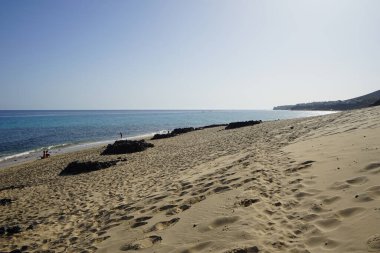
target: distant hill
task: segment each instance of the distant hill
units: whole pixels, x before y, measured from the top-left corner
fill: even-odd
[[[302,104],[277,106],[272,109],[277,110],[318,110],[325,111],[330,110],[335,111],[333,110],[340,111],[345,110],[358,109],[367,107],[380,105],[380,90],[379,90],[363,96],[362,96],[346,100],[329,101],[323,102],[301,103]]]

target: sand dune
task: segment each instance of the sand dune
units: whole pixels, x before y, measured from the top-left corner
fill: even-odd
[[[11,202],[0,206],[1,227],[19,226],[20,231],[11,235],[6,232],[0,238],[0,250],[5,252],[18,249],[30,252],[132,252],[170,252],[174,253],[209,252],[233,253],[256,252],[380,252],[380,108],[375,108],[352,111],[312,118],[266,122],[258,125],[229,130],[218,127],[188,133],[168,139],[150,141],[155,146],[143,152],[125,155],[100,156],[103,147],[70,154],[66,154],[0,170],[0,198],[10,198]],[[94,172],[69,176],[59,176],[60,172],[72,161],[110,161],[119,160],[115,166]]]

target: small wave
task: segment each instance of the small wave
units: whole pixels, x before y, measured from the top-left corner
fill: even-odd
[[[20,153],[15,154],[8,156],[2,157],[0,158],[0,162],[6,161],[11,159],[18,158],[23,156],[30,155],[30,154],[38,151],[42,149],[36,149],[34,150],[28,151]]]
[[[66,147],[74,144],[72,143],[62,143],[64,144],[52,145],[47,147],[47,149],[54,149]]]

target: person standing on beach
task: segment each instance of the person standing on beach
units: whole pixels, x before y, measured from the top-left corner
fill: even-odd
[[[120,132],[120,137],[122,140],[122,132]]]

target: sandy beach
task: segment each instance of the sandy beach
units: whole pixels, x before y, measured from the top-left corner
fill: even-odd
[[[211,252],[229,253],[264,252],[380,252],[380,106],[367,109],[349,111],[310,118],[264,122],[258,125],[229,130],[219,127],[200,130],[161,140],[146,140],[155,146],[139,153],[120,155],[100,155],[104,147],[83,150],[72,153],[55,155],[48,159],[29,162],[0,170],[0,199],[11,199],[0,205],[0,229],[17,228],[12,232],[5,232],[0,237],[0,252],[133,252],[180,253]],[[59,176],[60,172],[72,161],[118,161],[115,166],[97,171],[75,175]]]

